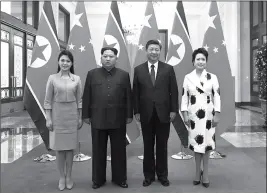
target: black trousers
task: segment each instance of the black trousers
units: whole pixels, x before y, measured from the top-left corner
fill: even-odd
[[[155,179],[155,174],[157,174],[158,179],[165,178],[168,176],[168,154],[167,149],[168,141],[170,130],[170,123],[162,123],[159,119],[155,108],[154,108],[152,116],[150,122],[146,123],[141,123],[143,139],[144,148],[143,171],[144,177],[146,178]],[[156,161],[155,158],[154,153],[155,139],[156,141]]]
[[[110,137],[111,153],[111,161],[112,181],[116,183],[121,183],[127,180],[126,145],[126,127],[122,128],[112,129],[94,129],[93,127],[91,131],[92,135],[92,152],[93,150],[92,157],[92,181],[97,184],[101,185],[106,182],[106,177],[107,149],[107,145],[108,137]]]

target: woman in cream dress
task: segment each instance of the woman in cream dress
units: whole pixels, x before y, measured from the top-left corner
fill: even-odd
[[[50,130],[49,139],[50,148],[56,152],[57,164],[60,174],[58,189],[63,190],[66,186],[68,189],[72,189],[73,183],[71,176],[73,161],[73,153],[76,148],[78,141],[78,132],[77,130],[81,128],[82,124],[81,114],[82,102],[82,87],[80,77],[74,74],[73,61],[73,57],[72,53],[64,49],[58,56],[58,73],[50,75],[47,82],[45,99],[44,103],[44,107],[46,111],[46,117],[47,115],[46,124],[47,128]]]
[[[219,120],[220,106],[220,91],[217,76],[213,74],[206,71],[206,63],[208,59],[208,52],[203,48],[199,48],[193,52],[192,56],[192,60],[195,70],[185,76],[183,86],[183,90],[181,104],[181,110],[183,114],[184,120],[189,129],[189,149],[195,152],[196,172],[195,180],[193,182],[194,186],[199,184],[202,176],[202,185],[205,187],[209,187],[208,170],[208,163],[209,159],[210,151],[215,149],[215,129],[217,125]],[[203,172],[201,169],[201,163],[203,160]]]

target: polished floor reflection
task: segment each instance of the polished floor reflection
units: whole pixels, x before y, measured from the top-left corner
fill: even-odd
[[[15,113],[9,116],[1,117],[1,163],[10,163],[18,159],[29,152],[34,148],[42,143],[42,140],[38,132],[26,111],[19,113]],[[259,113],[246,109],[236,108],[236,123],[220,136],[232,145],[237,148],[245,148],[262,147],[266,147],[266,128],[263,127],[264,121]]]
[[[256,107],[251,107],[245,106],[246,109],[237,108],[236,111],[236,122],[234,126],[229,128],[226,132],[220,136],[233,145],[238,148],[261,147],[266,147],[266,128],[262,125],[264,125],[264,121],[261,116],[261,115]]]
[[[26,128],[6,128],[1,130],[1,163],[10,163],[16,160],[24,155],[43,142],[37,130],[38,129],[32,128],[34,129]]]

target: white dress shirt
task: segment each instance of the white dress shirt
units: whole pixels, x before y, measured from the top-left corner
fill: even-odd
[[[158,67],[158,61],[155,63],[154,64],[155,78],[156,81]],[[149,72],[151,75],[151,65],[152,65],[148,60],[148,66]]]

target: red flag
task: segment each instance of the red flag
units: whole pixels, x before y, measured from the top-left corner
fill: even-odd
[[[134,65],[133,63],[133,68],[143,63],[147,60],[146,53],[146,47],[145,49],[146,44],[149,40],[156,39],[160,41],[160,36],[158,30],[158,28],[154,11],[153,5],[151,1],[147,2],[147,3],[144,20],[143,23],[143,27],[140,34],[138,46],[138,50],[136,55]],[[164,53],[162,51],[160,58],[161,61],[165,61]],[[132,70],[131,76],[133,79],[133,72]]]
[[[107,46],[116,48],[118,51],[118,57],[116,67],[117,67],[124,70],[125,71],[130,73],[131,69],[130,63],[126,47],[125,39],[123,33],[120,15],[117,3],[116,1],[112,1],[111,4],[109,15],[108,19],[104,38],[103,47]]]
[[[235,102],[234,95],[235,97],[234,86],[234,79],[232,75],[228,58],[225,41],[221,24],[220,16],[218,11],[217,2],[212,1],[210,5],[209,16],[207,20],[208,24],[209,25],[204,37],[203,46],[209,53],[207,68],[207,71],[214,73],[217,77],[220,85],[221,105],[220,121],[217,127],[216,134],[221,135],[227,128],[235,123]]]
[[[57,34],[56,29],[51,3],[50,1],[45,1],[43,7],[40,18],[39,25],[35,42],[32,55],[31,64],[28,66],[27,71],[26,83],[24,91],[24,104],[28,112],[36,126],[45,144],[47,149],[49,149],[49,131],[46,127],[46,116],[43,107],[44,99],[45,95],[46,85],[49,75],[56,73],[57,71],[58,62],[57,59],[60,49],[56,34]]]
[[[129,73],[130,75],[131,71],[131,67],[126,47],[125,39],[123,33],[120,15],[117,3],[116,1],[112,1],[108,19],[106,29],[103,46],[107,46],[116,48],[118,51],[118,57],[116,67],[117,67]],[[131,122],[133,123],[127,124],[127,135],[126,135],[128,143],[129,144],[135,140],[140,136],[140,131],[135,122],[136,121]]]
[[[70,35],[68,42],[68,50],[71,51],[74,57],[74,73],[79,76],[80,76],[82,84],[83,89],[84,87],[88,71],[97,67],[92,42],[91,35],[88,23],[87,16],[84,3],[83,1],[78,1],[76,5],[75,14],[74,12],[73,20],[71,24],[71,28]],[[88,125],[84,123],[82,127],[79,131],[79,141],[88,141],[89,135]]]
[[[174,67],[179,92],[179,102],[181,102],[182,94],[182,88],[183,82],[185,75],[191,72],[194,68],[192,64],[192,52],[193,52],[188,32],[186,26],[187,26],[182,3],[180,0],[177,4],[177,8],[175,12],[174,20],[172,30],[166,62]],[[173,125],[184,147],[188,147],[188,132],[186,127],[182,119],[180,110],[173,123]],[[184,21],[181,19],[184,18]],[[180,16],[183,15],[183,17]]]

